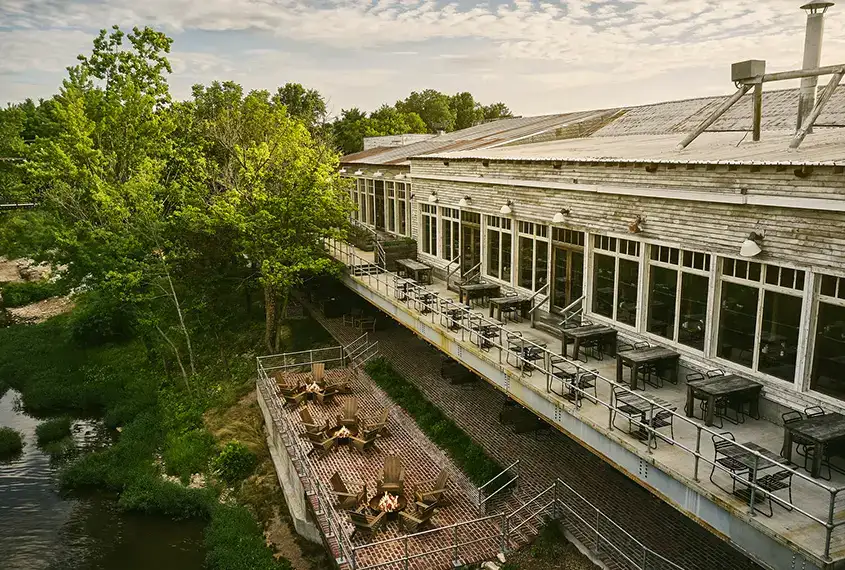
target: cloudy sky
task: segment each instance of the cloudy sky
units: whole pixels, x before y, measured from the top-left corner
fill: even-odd
[[[187,97],[191,84],[229,78],[249,88],[271,89],[291,80],[321,90],[333,113],[357,105],[366,111],[405,96],[409,91],[433,88],[450,93],[467,90],[484,102],[504,101],[518,114],[557,112],[727,93],[733,88],[729,80],[729,63],[750,58],[767,59],[769,71],[800,68],[805,18],[797,0],[521,0],[513,1],[441,0],[0,0],[0,102],[52,95],[78,53],[87,53],[98,29],[116,24],[126,27],[152,25],[173,37],[171,86],[176,97]],[[823,65],[845,61],[845,6],[845,1],[828,12]]]

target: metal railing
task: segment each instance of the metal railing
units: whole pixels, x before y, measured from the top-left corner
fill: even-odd
[[[490,500],[499,495],[519,479],[518,467],[521,460],[516,460],[498,474],[477,489],[478,495],[478,506],[480,514],[486,514],[486,507]],[[498,487],[491,486],[497,481],[500,482]]]
[[[583,302],[586,296],[582,295],[563,309],[561,313],[564,315],[564,319],[558,325],[564,327],[568,324],[570,320],[577,316],[580,316],[583,312]]]
[[[452,275],[461,268],[460,261],[462,256],[463,255],[459,254],[447,264],[446,268],[446,283],[448,289]],[[454,269],[450,269],[453,263],[457,264]]]
[[[540,289],[532,294],[527,301],[530,305],[529,313],[531,326],[534,327],[536,315],[536,310],[542,306],[551,296],[542,293],[550,288],[551,283],[548,283]],[[543,295],[540,301],[535,303],[535,299],[542,294]]]
[[[491,355],[487,357],[493,364],[498,364],[507,376],[520,378],[537,372],[546,378],[546,399],[558,402],[551,392],[552,382],[557,380],[552,367],[554,361],[557,367],[562,363],[571,368],[575,375],[592,374],[610,396],[606,398],[597,388],[595,397],[574,382],[566,387],[580,399],[586,400],[606,409],[607,431],[613,432],[615,416],[621,412],[615,398],[616,393],[634,394],[648,405],[649,418],[659,412],[666,414],[674,421],[695,429],[694,443],[689,445],[681,440],[657,431],[649,422],[632,417],[631,424],[645,434],[646,454],[653,454],[652,444],[659,439],[667,442],[692,458],[692,479],[699,484],[702,467],[711,469],[711,479],[717,472],[748,488],[750,497],[747,513],[750,517],[756,516],[755,502],[771,500],[805,517],[823,529],[825,534],[823,552],[814,553],[829,561],[832,536],[834,530],[845,524],[845,517],[837,517],[836,500],[841,490],[821,482],[789,466],[778,466],[790,472],[793,477],[807,484],[811,493],[827,495],[803,500],[795,497],[791,500],[775,495],[758,484],[758,465],[766,465],[767,460],[759,451],[735,442],[736,447],[754,458],[755,464],[750,479],[741,478],[715,461],[715,457],[704,456],[702,448],[707,439],[719,442],[725,438],[718,432],[654,400],[644,393],[632,390],[629,385],[601,375],[578,362],[562,356],[526,338],[521,339],[523,351],[511,351],[507,339],[522,336],[519,332],[510,331],[504,326],[416,283],[409,283],[402,293],[409,310],[416,310],[420,319],[430,318],[433,327],[439,320],[449,324],[440,332],[454,337],[459,342],[484,348]],[[347,243],[328,239],[326,246],[333,256],[349,266],[366,261]],[[398,297],[393,274],[386,272],[358,277],[371,288]],[[561,398],[560,403],[568,413],[578,417],[579,411]],[[810,512],[820,499],[828,506],[824,513]],[[506,363],[511,364],[516,373],[501,366]],[[555,418],[545,417],[549,422],[556,423]]]
[[[463,284],[471,283],[475,280],[480,280],[481,274],[481,261],[470,269],[460,277]]]
[[[356,219],[351,219],[352,224],[369,232],[371,236],[374,248],[376,265],[382,267],[386,267],[386,253],[380,241],[379,235],[373,227],[363,223]]]

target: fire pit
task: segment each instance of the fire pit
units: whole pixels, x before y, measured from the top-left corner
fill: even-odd
[[[387,493],[374,496],[369,502],[369,508],[376,512],[385,512],[389,518],[395,518],[399,512],[404,510],[407,506],[407,499],[401,495],[395,495]]]
[[[358,435],[356,431],[351,430],[345,426],[336,426],[328,430],[329,437],[335,438],[338,444],[344,444],[349,443],[350,436]]]
[[[321,392],[324,390],[317,384],[315,383],[305,384],[305,391],[309,393],[316,393]]]

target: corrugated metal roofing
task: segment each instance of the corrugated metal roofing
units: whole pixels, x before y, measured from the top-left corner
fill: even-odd
[[[798,150],[788,150],[793,131],[764,132],[761,142],[752,142],[749,134],[741,132],[705,132],[683,151],[676,148],[681,138],[678,134],[646,135],[597,136],[477,151],[469,151],[437,154],[421,158],[454,159],[476,159],[534,161],[646,162],[662,163],[786,164],[845,165],[845,128],[817,128],[813,134],[808,135]]]
[[[602,115],[616,110],[609,111],[594,111],[575,113],[502,119],[441,135],[421,142],[398,147],[380,149],[380,152],[370,152],[378,149],[373,149],[345,156],[341,160],[342,164],[398,165],[407,164],[409,157],[449,151],[477,149],[513,141],[552,129]]]

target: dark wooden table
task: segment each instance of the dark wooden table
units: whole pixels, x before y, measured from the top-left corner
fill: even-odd
[[[479,347],[486,350],[492,346],[490,339],[498,337],[503,323],[493,320],[485,319],[479,315],[478,322],[473,323],[473,317],[470,315],[470,327],[476,334],[476,341]],[[478,315],[476,312],[472,315]]]
[[[500,291],[500,286],[492,283],[473,283],[469,284],[459,285],[459,302],[469,305],[472,298],[478,298],[493,297],[498,295]]]
[[[431,284],[431,276],[432,268],[426,264],[410,259],[401,259],[395,261],[397,265],[406,276],[412,274],[414,279],[418,282]]]
[[[562,329],[562,355],[567,358],[567,339],[573,339],[573,358],[577,360],[578,358],[581,345],[586,341],[598,340],[613,348],[607,353],[612,356],[615,354],[615,348],[617,331],[610,326],[598,324],[589,324],[571,328],[566,328]]]
[[[460,330],[460,323],[469,315],[470,309],[468,306],[456,304],[452,302],[444,300],[445,302],[441,307],[441,324],[444,317],[446,321],[446,325],[449,330],[455,331]]]
[[[687,382],[686,416],[694,418],[694,409],[695,391],[706,396],[707,404],[707,411],[705,417],[705,425],[710,426],[714,423],[715,398],[755,391],[759,394],[762,384],[737,375],[726,375]],[[752,406],[752,415],[758,415],[758,400],[754,398]]]
[[[819,477],[822,461],[825,455],[825,448],[829,442],[845,438],[845,416],[837,413],[830,413],[823,415],[792,422],[784,426],[784,439],[783,444],[784,460],[791,461],[792,455],[792,439],[794,434],[813,442],[815,446],[813,461],[810,472],[813,477]]]
[[[748,476],[749,486],[744,489],[739,489],[734,492],[735,495],[750,503],[751,495],[756,492],[750,485],[750,481],[756,481],[758,472],[777,466],[783,466],[787,463],[786,459],[771,451],[753,442],[743,442],[743,446],[758,453],[763,457],[758,457],[751,451],[742,448],[738,446],[732,446],[722,450],[720,453],[734,460],[748,468]],[[760,494],[761,499],[765,497],[761,492]]]
[[[644,441],[648,440],[648,432],[644,426],[648,424],[646,420],[646,415],[652,411],[652,401],[664,408],[674,411],[678,408],[671,403],[663,399],[656,397],[651,397],[647,400],[638,394],[631,392],[625,392],[616,394],[616,409],[630,416],[635,415],[640,415],[640,424],[637,431],[630,434],[637,438]],[[663,408],[654,408],[659,413]]]
[[[527,317],[527,313],[529,309],[529,299],[521,296],[506,296],[504,297],[495,297],[490,299],[490,308],[489,315],[492,319],[494,315],[494,310],[498,311],[496,317],[501,320],[502,309],[507,307],[518,306],[523,319]]]
[[[648,348],[618,351],[617,356],[617,381],[623,384],[623,364],[628,363],[631,368],[631,374],[630,385],[631,389],[637,389],[637,379],[639,367],[646,364],[656,364],[672,362],[673,364],[670,370],[672,375],[671,382],[677,383],[679,354],[672,350],[662,347],[650,347]]]
[[[529,370],[533,368],[533,362],[540,360],[545,358],[545,351],[541,349],[547,348],[547,342],[539,338],[528,335],[512,335],[507,338],[508,350],[508,361],[510,364],[510,355],[512,354],[518,357],[515,364],[512,366],[525,370]]]

